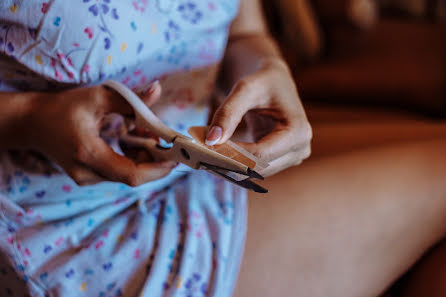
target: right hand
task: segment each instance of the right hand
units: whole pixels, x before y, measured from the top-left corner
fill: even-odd
[[[31,113],[28,118],[26,131],[27,143],[30,148],[41,152],[49,157],[64,169],[67,174],[79,185],[91,184],[106,180],[125,183],[131,186],[136,186],[166,176],[177,163],[170,161],[137,164],[127,157],[118,154],[99,136],[103,117],[110,113],[131,114],[132,110],[125,100],[116,93],[101,86],[84,88],[79,88],[57,93],[39,93],[32,102]],[[161,91],[159,84],[154,84],[144,97],[144,101],[148,106],[159,98]]]

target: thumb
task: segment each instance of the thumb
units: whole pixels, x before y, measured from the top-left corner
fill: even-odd
[[[206,144],[211,146],[217,144],[225,143],[233,134],[245,114],[250,110],[261,105],[262,101],[267,98],[265,88],[254,80],[251,81],[247,80],[241,80],[234,88],[222,104],[215,112],[209,129],[206,138]]]

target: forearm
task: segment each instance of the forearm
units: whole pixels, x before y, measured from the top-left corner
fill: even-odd
[[[269,34],[261,10],[260,3],[256,0],[247,0],[241,2],[240,12],[232,25],[225,56],[223,61],[221,81],[224,89],[228,90],[238,81],[242,78],[257,71],[265,62],[274,61],[283,61],[279,48],[273,38]]]
[[[242,78],[258,70],[265,61],[270,60],[281,59],[280,51],[278,49],[273,39],[266,34],[255,34],[251,35],[245,35],[235,36],[229,40],[225,57],[223,61],[222,69],[224,84],[225,88],[230,87],[237,81]]]
[[[25,130],[27,119],[32,107],[31,103],[36,95],[36,93],[24,93],[0,92],[0,149],[5,149],[22,148],[26,146],[27,142]]]

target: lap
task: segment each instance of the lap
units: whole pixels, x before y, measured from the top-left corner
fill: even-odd
[[[268,180],[265,186],[271,190],[268,198],[250,195],[247,242],[243,262],[235,296],[377,296],[412,265],[428,248],[442,237],[446,230],[444,215],[446,211],[446,188],[444,184],[446,161],[446,143],[444,139],[426,140],[411,144],[398,144],[328,157],[311,159],[299,167],[290,169]]]
[[[236,273],[239,266],[244,238],[246,208],[244,191],[205,172],[194,172],[172,182],[169,186],[155,191],[147,191],[127,189],[127,192],[98,195],[109,198],[107,202],[86,208],[80,204],[92,204],[96,197],[83,195],[80,188],[77,195],[72,195],[69,203],[50,202],[41,197],[40,205],[26,203],[22,200],[17,204],[0,195],[2,206],[15,207],[23,212],[21,221],[6,221],[13,210],[1,208],[3,215],[0,220],[0,237],[8,238],[7,242],[0,242],[0,272],[5,274],[0,277],[0,297],[5,291],[11,296],[23,296],[23,291],[32,296],[103,296],[204,296],[209,293],[215,296],[229,296],[235,281]],[[27,215],[40,214],[44,220],[37,224],[27,224]],[[48,219],[47,212],[54,212],[55,208],[58,213],[58,220]],[[20,282],[12,287],[10,281],[18,278],[26,280],[27,286]],[[97,192],[108,187],[99,185],[94,186]],[[71,210],[64,219],[64,208]]]

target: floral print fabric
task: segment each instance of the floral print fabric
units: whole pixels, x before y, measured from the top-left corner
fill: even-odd
[[[77,296],[113,297],[118,296],[178,296],[191,297],[231,295],[240,263],[246,225],[246,192],[209,174],[178,166],[168,177],[134,188],[118,183],[106,182],[96,185],[79,187],[56,165],[34,152],[0,152],[0,296]],[[229,25],[237,10],[237,1],[214,0],[5,0],[0,2],[0,91],[51,90],[98,84],[107,79],[117,79],[133,89],[143,88],[156,79],[160,80],[163,90],[162,98],[152,109],[167,125],[184,134],[189,126],[206,124],[218,63],[223,54]],[[114,115],[103,130],[101,135],[118,152],[122,153],[116,136],[123,119]]]

